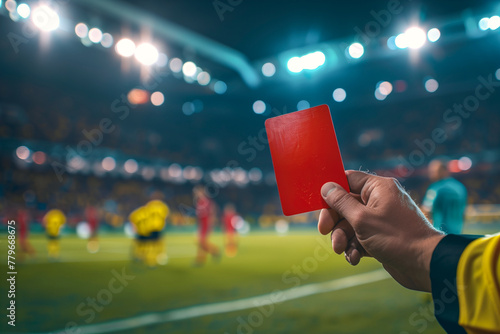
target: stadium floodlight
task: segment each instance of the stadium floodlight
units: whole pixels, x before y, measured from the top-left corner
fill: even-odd
[[[440,30],[436,28],[433,28],[428,31],[427,36],[428,40],[433,43],[437,41],[440,37],[441,35]]]
[[[185,63],[184,64],[182,67],[182,71],[185,76],[190,77],[194,76],[195,75],[197,71],[197,67],[196,64],[190,61],[189,61]]]
[[[79,38],[83,38],[87,37],[88,33],[89,30],[87,25],[83,23],[79,22],[75,27],[75,33]]]
[[[119,41],[118,42],[115,47],[117,53],[122,56],[125,57],[130,57],[134,54],[135,50],[135,44],[132,40],[125,38],[124,38]]]
[[[33,10],[31,17],[34,24],[38,28],[43,31],[52,31],[58,28],[60,23],[60,19],[58,14],[54,10],[49,7],[45,5],[41,5]]]
[[[258,100],[254,102],[253,107],[253,111],[257,114],[263,114],[265,112],[266,108],[266,104],[261,100]]]
[[[421,48],[425,44],[427,37],[426,33],[420,28],[416,27],[412,27],[408,29],[403,33],[398,35],[395,40],[395,43],[398,48],[403,49],[407,48],[416,49]]]
[[[498,29],[500,26],[500,16],[493,16],[489,18],[488,25],[489,29],[494,30]]]
[[[302,71],[303,69],[301,62],[301,59],[298,57],[293,57],[287,62],[287,66],[288,70],[294,73],[298,73]]]
[[[439,88],[439,84],[437,81],[437,80],[431,78],[431,79],[426,80],[424,86],[427,92],[431,93],[435,92]]]
[[[310,53],[303,56],[300,59],[301,64],[303,69],[311,70],[315,70],[316,69],[324,64],[326,59],[325,55],[321,52],[319,51],[315,51],[317,52]]]
[[[346,98],[346,91],[342,88],[338,88],[334,90],[332,95],[334,100],[339,103],[344,101]]]
[[[421,28],[415,27],[413,27],[406,30],[404,34],[408,44],[408,47],[412,49],[416,49],[420,48],[425,44],[426,38],[426,34]]]
[[[97,28],[93,28],[89,30],[88,35],[90,41],[95,44],[100,43],[102,39],[103,35],[101,30]]]
[[[157,48],[152,45],[148,43],[143,43],[139,45],[138,45],[135,51],[135,57],[138,61],[144,65],[148,66],[153,64],[158,60],[159,54]]]
[[[488,29],[489,27],[489,18],[485,17],[481,19],[478,24],[479,28],[479,29],[484,31]]]
[[[395,44],[397,48],[402,49],[404,49],[408,47],[408,42],[406,37],[404,33],[400,33],[402,34],[397,35],[394,41]]]
[[[262,66],[262,71],[263,75],[267,77],[271,77],[275,74],[276,70],[274,63],[268,62]]]
[[[301,57],[291,57],[287,63],[287,67],[290,72],[297,73],[301,72],[303,70],[314,70],[321,66],[325,63],[326,59],[324,53],[320,51],[318,51],[311,53],[307,54]]]
[[[364,52],[364,48],[362,44],[358,43],[354,43],[349,46],[348,51],[349,54],[351,58],[357,59],[363,56]]]
[[[29,17],[31,11],[29,5],[25,4],[26,3],[22,3],[17,6],[17,12],[19,15],[21,17],[25,19]]]

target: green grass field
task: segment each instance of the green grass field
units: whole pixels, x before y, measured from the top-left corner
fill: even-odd
[[[93,255],[86,251],[86,242],[69,235],[61,240],[61,262],[49,263],[46,256],[46,241],[43,236],[33,236],[31,242],[37,250],[37,258],[17,264],[16,299],[16,328],[7,325],[6,317],[3,313],[0,332],[5,333],[61,332],[68,325],[67,333],[86,333],[89,325],[103,324],[113,320],[129,318],[159,312],[240,299],[290,289],[378,270],[382,267],[374,260],[364,259],[358,267],[351,267],[343,258],[328,251],[328,237],[321,237],[312,231],[279,236],[273,233],[256,233],[240,238],[239,254],[234,258],[223,257],[220,263],[209,262],[203,267],[192,267],[195,250],[195,235],[169,233],[167,240],[169,263],[153,270],[129,261],[129,255],[131,240],[120,236],[101,237],[101,250]],[[204,316],[192,315],[186,319],[151,324],[145,323],[134,328],[120,329],[118,333],[357,333],[444,333],[431,315],[430,304],[424,301],[423,294],[406,290],[390,279],[383,279],[375,282],[328,292],[321,292],[259,308],[252,306],[245,309]],[[113,271],[124,272],[129,276],[123,288],[114,279]],[[6,312],[7,298],[5,279],[2,279],[1,290],[2,309]],[[6,235],[3,234],[0,248],[1,254],[6,254]],[[222,235],[215,234],[212,240],[222,246]],[[91,308],[87,298],[96,299],[97,307]],[[5,277],[7,270],[3,262],[0,269]],[[75,324],[82,327],[71,328]]]

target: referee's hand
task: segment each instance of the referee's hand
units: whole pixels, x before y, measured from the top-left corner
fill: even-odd
[[[382,263],[384,268],[402,285],[413,290],[430,291],[431,287],[429,274],[430,262],[433,250],[444,235],[433,228],[418,207],[396,179],[377,176],[357,171],[346,171],[351,193],[347,193],[341,186],[332,182],[324,184],[321,190],[321,195],[332,209],[321,211],[318,224],[319,232],[325,235],[331,233],[332,245],[333,250],[338,254],[345,252],[346,259],[355,266],[363,256],[372,256]]]

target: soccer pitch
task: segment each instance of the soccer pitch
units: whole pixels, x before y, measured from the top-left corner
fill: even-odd
[[[256,233],[240,238],[239,252],[235,258],[223,257],[219,263],[209,260],[204,267],[192,267],[196,250],[195,235],[172,233],[165,236],[169,258],[168,265],[150,269],[129,260],[131,240],[120,236],[104,236],[100,238],[101,247],[98,253],[91,254],[86,251],[86,242],[73,236],[64,236],[61,241],[61,257],[59,262],[53,263],[47,261],[44,236],[32,236],[31,242],[38,252],[35,259],[17,263],[16,294],[16,327],[8,326],[4,316],[0,328],[1,333],[99,333],[104,332],[129,333],[369,333],[443,333],[433,316],[430,303],[426,301],[423,294],[404,289],[383,273],[379,264],[374,259],[363,259],[359,266],[351,267],[344,259],[331,251],[328,237],[320,236],[312,230],[279,236],[275,233]],[[212,239],[220,247],[223,243],[223,236],[215,233]],[[6,255],[6,239],[3,235],[0,250]],[[2,301],[7,294],[6,285],[1,283]],[[6,268],[3,262],[0,270],[6,274]]]

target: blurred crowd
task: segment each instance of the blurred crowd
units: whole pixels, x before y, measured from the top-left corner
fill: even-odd
[[[437,144],[426,160],[441,155],[455,157],[474,156],[472,169],[454,175],[469,189],[469,203],[500,203],[500,187],[498,165],[500,134],[497,130],[500,119],[500,114],[495,111],[493,100],[485,103],[467,119],[462,119],[460,125],[443,121],[443,113],[453,105],[453,99],[441,97],[418,102],[391,105],[361,112],[362,122],[348,114],[340,115],[334,111],[333,116],[345,165],[356,168],[378,170],[387,161],[402,156],[408,158],[409,152],[422,149],[414,142],[430,138],[434,129],[441,128],[448,134],[444,143]],[[1,154],[2,183],[0,189],[1,212],[7,214],[16,208],[26,206],[32,211],[35,220],[50,208],[57,207],[68,214],[70,225],[83,219],[84,207],[91,205],[101,208],[105,222],[111,226],[121,226],[131,211],[147,202],[151,193],[158,191],[163,193],[166,201],[172,209],[171,223],[175,225],[194,224],[192,190],[196,182],[172,183],[135,177],[127,178],[107,175],[99,177],[91,174],[65,174],[61,180],[50,166],[43,168],[25,168],[16,164],[12,146],[2,145]],[[229,161],[235,160],[247,166],[259,166],[265,173],[273,171],[267,148],[257,151],[256,158],[249,163],[238,151],[238,145],[248,137],[237,129],[225,128],[220,124],[206,124],[203,117],[191,117],[181,114],[172,116],[168,124],[159,122],[157,116],[133,112],[126,121],[118,122],[114,119],[116,127],[112,132],[103,136],[99,148],[109,148],[125,156],[160,157],[166,161],[183,165],[194,164],[206,169],[225,167]],[[83,138],[82,131],[97,128],[103,117],[113,117],[109,105],[96,99],[91,103],[82,97],[32,83],[7,83],[0,81],[0,141],[7,143],[33,142],[48,147],[69,145],[75,147]],[[220,207],[229,202],[234,203],[238,211],[252,223],[281,213],[276,185],[263,182],[242,188],[234,185],[219,188],[214,200]],[[428,184],[423,165],[415,166],[419,170],[405,180],[404,184],[416,201],[420,201]],[[175,126],[184,119],[188,126]],[[21,92],[22,102],[18,97]]]

